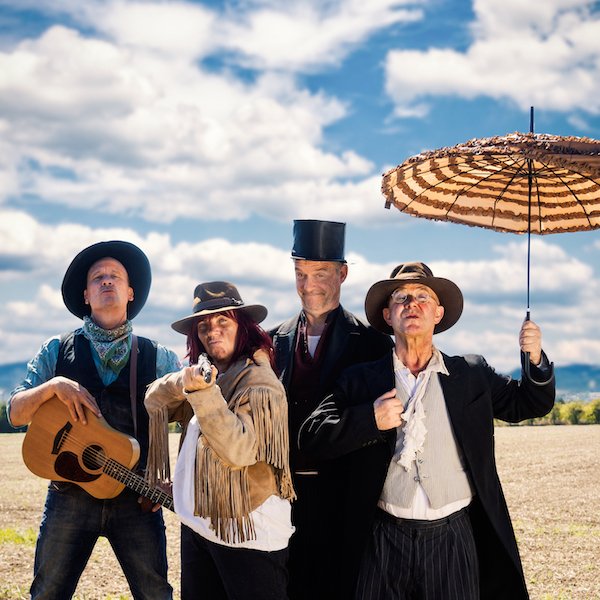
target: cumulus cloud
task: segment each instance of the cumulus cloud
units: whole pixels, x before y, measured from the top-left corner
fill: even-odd
[[[236,58],[245,66],[262,69],[275,69],[289,71],[312,71],[339,64],[359,43],[363,42],[374,33],[398,23],[410,23],[422,19],[423,13],[419,6],[425,2],[412,0],[380,0],[365,2],[361,0],[332,0],[325,2],[318,0],[296,0],[284,3],[273,1],[260,0],[245,4],[252,9],[244,12],[224,24],[223,31],[227,49],[236,53]]]
[[[302,89],[290,75],[266,73],[247,83],[228,74],[209,73],[190,60],[92,38],[58,24],[48,29],[41,37],[23,41],[0,56],[0,125],[4,136],[0,149],[3,165],[0,177],[10,184],[2,189],[4,203],[16,189],[51,203],[79,207],[84,197],[86,208],[117,214],[135,211],[148,220],[167,221],[183,216],[187,218],[244,219],[253,214],[284,219],[298,203],[308,212],[328,198],[331,213],[343,206],[351,212],[367,214],[363,203],[371,188],[378,194],[379,182],[374,179],[372,162],[351,151],[331,152],[323,149],[323,129],[345,116],[347,108],[336,98]]]
[[[234,282],[247,302],[263,303],[270,311],[264,326],[272,327],[299,310],[289,252],[267,243],[229,241],[219,237],[209,237],[193,242],[177,241],[165,234],[154,232],[143,234],[124,228],[97,228],[71,223],[55,226],[46,225],[21,212],[0,210],[1,237],[12,229],[28,232],[24,244],[13,242],[3,246],[0,261],[10,262],[18,259],[30,267],[15,271],[3,270],[3,294],[0,300],[0,335],[9,342],[0,349],[0,363],[28,359],[45,338],[75,326],[79,323],[63,306],[60,288],[63,275],[74,255],[89,244],[106,239],[124,239],[135,243],[148,255],[153,271],[153,283],[147,304],[136,321],[138,332],[155,338],[184,354],[184,340],[169,328],[169,324],[191,311],[193,290],[200,281],[227,280]],[[524,291],[524,272],[512,276],[512,267],[522,259],[522,245],[494,248],[494,255],[490,260],[448,261],[430,261],[434,274],[452,279],[460,286],[465,297],[465,309],[459,324],[436,339],[441,348],[450,353],[478,352],[484,354],[500,370],[515,368],[517,357],[517,336],[525,311],[522,295],[515,301],[515,290]],[[591,266],[575,259],[551,242],[535,240],[535,252],[546,257],[535,265],[542,276],[536,282],[536,297],[543,296],[534,305],[533,317],[544,329],[544,346],[557,364],[568,364],[580,358],[586,362],[600,362],[600,349],[595,341],[600,338],[599,284],[590,278]],[[362,317],[366,291],[376,281],[387,278],[396,263],[371,261],[360,253],[348,252],[349,276],[342,289],[342,304]]]
[[[220,52],[228,53],[227,63],[253,69],[292,72],[312,72],[340,64],[357,46],[375,33],[397,24],[408,24],[423,19],[423,7],[429,0],[297,0],[232,0],[221,9],[195,2],[151,0],[88,0],[84,3],[73,0],[20,0],[21,9],[29,8],[55,15],[67,15],[77,23],[125,46],[154,50],[174,56],[202,59]],[[0,5],[10,2],[0,0]]]
[[[533,105],[548,110],[566,111],[579,110],[596,116],[600,111],[600,45],[599,41],[600,16],[592,0],[551,0],[541,3],[529,3],[518,0],[475,0],[473,4],[475,19],[471,26],[472,42],[464,51],[435,46],[426,50],[396,50],[389,52],[386,61],[386,90],[394,102],[397,117],[425,115],[428,99],[438,96],[453,96],[465,99],[480,97],[511,101],[524,110]]]

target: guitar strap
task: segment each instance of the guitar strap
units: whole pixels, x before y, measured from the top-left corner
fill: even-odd
[[[136,335],[132,334],[132,344],[130,354],[130,391],[131,409],[134,428],[134,436],[137,440],[137,371],[138,339]]]

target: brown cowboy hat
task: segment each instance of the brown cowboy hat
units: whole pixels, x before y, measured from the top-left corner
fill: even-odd
[[[245,305],[237,289],[233,284],[223,281],[215,281],[202,283],[196,286],[194,291],[193,310],[192,314],[171,324],[174,330],[185,335],[189,334],[194,320],[202,316],[232,310],[241,310],[245,312],[258,324],[266,318],[268,312],[265,306],[259,305]]]
[[[146,301],[149,293],[151,282],[151,268],[147,256],[135,245],[125,241],[113,240],[96,243],[86,248],[77,254],[66,271],[61,288],[64,302],[69,311],[76,316],[82,318],[91,312],[90,306],[85,303],[83,293],[87,286],[87,274],[92,265],[103,258],[113,258],[122,264],[127,272],[130,286],[134,291],[134,299],[128,303],[127,310],[128,319],[132,319],[140,312]]]
[[[415,283],[425,285],[435,292],[439,300],[440,305],[444,307],[444,315],[441,321],[434,327],[434,334],[447,330],[457,322],[463,310],[463,295],[457,285],[445,278],[434,277],[432,271],[424,262],[412,262],[398,265],[392,272],[389,279],[384,280],[374,283],[367,293],[365,301],[365,313],[370,324],[379,331],[389,334],[393,333],[392,329],[385,321],[382,314],[383,308],[387,307],[391,293],[400,286],[407,283]]]

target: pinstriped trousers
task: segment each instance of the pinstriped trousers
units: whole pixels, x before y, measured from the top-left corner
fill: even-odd
[[[471,525],[466,508],[446,518],[431,522],[398,520],[379,510],[361,567],[356,593],[356,600],[477,600],[479,596],[478,563]]]

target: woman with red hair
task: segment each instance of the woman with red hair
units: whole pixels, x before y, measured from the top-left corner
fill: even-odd
[[[173,328],[186,336],[190,366],[156,381],[149,387],[145,401],[150,417],[150,448],[148,476],[151,483],[170,480],[168,456],[168,421],[179,421],[183,428],[182,441],[173,479],[175,510],[182,522],[181,539],[181,600],[242,598],[280,600],[287,597],[287,545],[292,532],[290,502],[294,497],[288,461],[289,451],[286,396],[284,389],[273,370],[273,350],[270,338],[259,325],[268,313],[263,305],[245,305],[234,285],[219,281],[200,284],[195,288],[192,314],[172,324]]]

